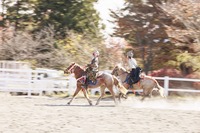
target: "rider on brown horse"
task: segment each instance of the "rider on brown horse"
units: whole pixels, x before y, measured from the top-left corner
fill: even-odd
[[[87,82],[92,81],[94,84],[96,80],[96,77],[98,70],[99,58],[98,60],[99,54],[99,53],[100,52],[97,51],[93,52],[93,59],[92,59],[90,64],[87,65],[86,74],[86,84],[85,82],[86,86],[86,89],[89,83]]]

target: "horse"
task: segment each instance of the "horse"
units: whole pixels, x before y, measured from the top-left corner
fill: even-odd
[[[109,88],[108,89],[110,92],[114,101],[115,105],[117,105],[117,102],[115,98],[115,94],[112,87],[117,86],[121,95],[125,96],[127,92],[127,90],[120,82],[117,78],[116,76],[109,74],[111,73],[105,72],[101,72],[99,71],[97,75],[96,83],[89,83],[87,87],[87,88],[85,88],[86,72],[86,70],[82,67],[76,63],[72,62],[71,65],[64,70],[64,73],[70,74],[68,73],[74,73],[74,75],[77,81],[77,84],[76,89],[71,99],[68,103],[69,106],[73,100],[82,88],[82,92],[83,91],[85,97],[88,101],[90,105],[92,105],[92,101],[90,99],[88,95],[87,89],[88,88],[90,89],[100,87],[100,90],[101,94],[96,103],[96,105],[98,105],[100,101],[103,97],[105,94],[105,88]]]
[[[132,88],[141,89],[143,90],[143,96],[141,100],[143,101],[145,98],[146,97],[151,97],[153,89],[156,88],[157,88],[161,97],[165,97],[164,92],[164,88],[159,85],[159,84],[153,77],[145,75],[146,74],[140,74],[140,80],[138,81],[138,85],[137,83],[132,85]],[[123,82],[122,83],[126,89],[127,89],[131,88],[129,84],[127,83],[127,79],[129,75],[128,71],[126,71],[126,69],[119,65],[116,65],[113,70],[111,74],[116,76],[120,78],[119,79]]]

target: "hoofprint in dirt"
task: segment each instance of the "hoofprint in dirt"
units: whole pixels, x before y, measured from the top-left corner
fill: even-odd
[[[200,118],[200,111],[199,107],[200,99],[166,99],[152,98],[149,100],[142,102],[136,97],[130,97],[117,106],[113,105],[113,101],[109,98],[103,99],[101,105],[95,106],[89,106],[87,100],[84,98],[79,98],[75,99],[72,105],[67,105],[68,98],[44,97],[32,96],[34,97],[18,96],[9,96],[11,95],[1,93],[0,96],[1,99],[0,104],[0,132],[5,133],[11,133],[15,132],[26,133],[75,133],[79,132],[84,133],[132,133],[161,133],[159,132],[167,133],[171,132],[182,133],[200,133],[200,128],[199,124]],[[96,97],[91,99],[95,101]]]

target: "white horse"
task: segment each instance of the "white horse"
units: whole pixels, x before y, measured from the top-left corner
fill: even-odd
[[[141,78],[138,83],[134,84],[133,85],[134,90],[135,88],[138,89],[142,89],[143,91],[143,96],[141,100],[144,100],[146,96],[151,97],[153,89],[156,88],[159,90],[159,93],[161,97],[165,97],[164,94],[164,88],[160,86],[158,82],[152,77],[150,76],[146,76],[145,74],[141,74],[140,77]],[[127,70],[119,65],[118,65],[113,69],[112,74],[119,77],[119,78],[122,82],[122,83],[126,89],[129,89],[130,87],[127,82],[126,80],[128,75],[130,74],[126,71]]]

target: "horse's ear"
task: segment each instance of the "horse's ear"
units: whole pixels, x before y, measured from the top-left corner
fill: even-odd
[[[71,65],[75,65],[75,62],[72,62]]]
[[[120,62],[118,65],[117,63],[117,68],[123,67],[122,66],[122,64]]]

